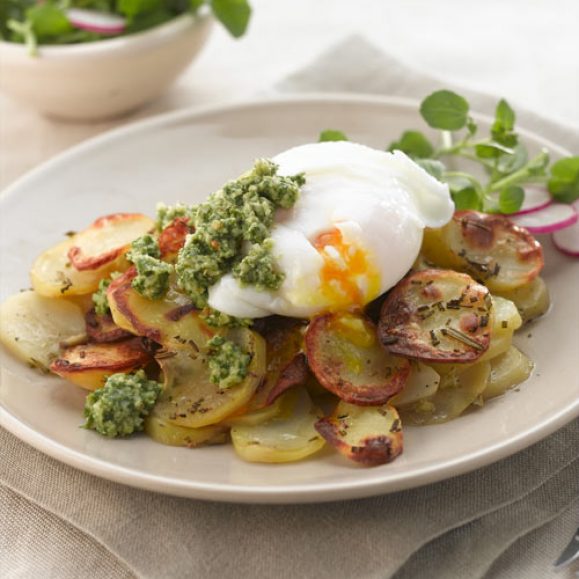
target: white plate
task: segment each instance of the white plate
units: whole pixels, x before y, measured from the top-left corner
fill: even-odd
[[[579,387],[577,361],[579,350],[579,312],[575,291],[579,277],[579,263],[555,253],[547,241],[545,275],[554,300],[551,313],[521,334],[518,344],[537,364],[533,377],[518,389],[490,402],[485,407],[446,424],[405,430],[405,453],[392,464],[374,468],[359,468],[331,451],[297,464],[277,465],[248,464],[237,458],[229,446],[193,450],[161,446],[142,435],[129,440],[109,440],[79,428],[84,392],[58,379],[38,376],[3,352],[0,391],[0,424],[25,441],[53,457],[90,473],[126,484],[177,495],[214,500],[282,503],[323,501],[367,496],[426,484],[480,467],[516,452],[547,435],[579,415]],[[215,109],[179,112],[115,131],[82,145],[43,166],[7,190],[0,200],[1,229],[1,299],[29,285],[27,270],[37,254],[60,240],[66,231],[82,229],[100,215],[117,211],[141,211],[153,215],[156,202],[197,201],[250,166],[254,158],[271,156],[291,146],[316,140],[320,129],[341,128],[354,140],[383,148],[404,129],[422,126],[415,102],[396,99],[328,95],[260,102]],[[524,133],[531,150],[546,145],[556,157],[567,152],[530,133]]]

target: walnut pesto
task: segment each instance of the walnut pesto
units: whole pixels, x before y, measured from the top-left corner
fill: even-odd
[[[252,357],[236,344],[220,336],[214,336],[207,344],[209,349],[208,364],[210,371],[210,379],[213,383],[218,384],[221,389],[225,389],[236,385],[242,382],[248,373],[248,368]]]
[[[117,277],[121,275],[119,272],[112,272],[109,278],[100,279],[97,291],[92,294],[92,301],[94,305],[95,313],[100,316],[104,316],[110,313],[110,309],[107,297],[107,290],[112,280],[116,279]]]
[[[132,374],[117,373],[110,376],[107,380],[104,387],[96,390],[87,396],[85,404],[84,413],[86,420],[84,427],[95,430],[102,435],[113,438],[123,436],[127,436],[135,432],[143,430],[144,419],[153,407],[163,387],[158,382],[148,379],[144,371],[140,370]]]
[[[173,209],[162,206],[157,219],[161,225],[176,216],[188,216],[195,230],[187,239],[177,258],[176,268],[178,284],[200,309],[207,305],[208,288],[216,283],[222,276],[231,271],[235,277],[244,283],[256,283],[260,289],[278,289],[283,281],[283,274],[275,271],[271,253],[272,243],[266,241],[269,237],[276,208],[291,208],[298,199],[300,188],[305,182],[303,174],[287,177],[277,175],[278,166],[270,160],[260,159],[255,162],[253,169],[238,179],[230,182],[209,197],[207,201],[193,208],[179,206]],[[251,244],[249,254],[245,257],[243,251],[246,243]],[[249,262],[257,270],[249,274],[248,269]],[[250,260],[243,266],[244,259]]]
[[[162,298],[165,294],[169,286],[169,279],[173,269],[171,264],[161,261],[160,256],[160,249],[157,241],[151,234],[147,234],[132,242],[130,251],[127,254],[127,259],[133,262],[138,273],[132,282],[132,286],[139,294],[148,299],[154,300]]]

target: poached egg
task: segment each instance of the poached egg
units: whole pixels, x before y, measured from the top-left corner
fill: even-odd
[[[288,176],[303,172],[306,180],[297,203],[290,210],[278,210],[271,232],[274,259],[278,270],[286,275],[281,286],[277,291],[259,291],[250,286],[242,286],[231,274],[227,274],[209,289],[209,306],[235,317],[259,318],[275,314],[292,317],[307,318],[326,312],[362,307],[395,285],[410,269],[419,252],[425,227],[440,227],[449,221],[455,211],[447,185],[438,181],[400,151],[385,152],[347,141],[308,144],[292,148],[272,158],[279,167],[278,174]]]

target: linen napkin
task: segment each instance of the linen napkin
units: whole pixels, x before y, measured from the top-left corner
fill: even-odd
[[[171,497],[122,486],[65,466],[29,447],[0,428],[0,577],[20,577],[201,578],[276,577],[357,578],[451,578],[534,579],[555,577],[550,566],[579,523],[579,419],[527,450],[475,472],[417,489],[367,499],[314,505],[275,506],[219,504]],[[284,91],[348,91],[421,97],[445,83],[416,73],[358,38],[351,38],[275,87]],[[578,133],[527,113],[520,113],[521,123],[572,149],[579,150]],[[491,112],[495,100],[460,88],[477,110]],[[571,571],[556,577],[571,578]]]

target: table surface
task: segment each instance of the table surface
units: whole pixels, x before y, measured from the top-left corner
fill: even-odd
[[[490,0],[480,2],[457,0],[314,0],[250,0],[255,11],[249,32],[243,39],[234,41],[218,26],[200,57],[161,99],[132,115],[113,122],[76,124],[46,119],[24,105],[0,96],[0,190],[40,163],[75,144],[113,127],[158,113],[182,107],[219,103],[250,97],[303,66],[328,47],[351,34],[360,34],[416,69],[471,88],[506,97],[512,103],[543,114],[579,130],[579,35],[575,32],[579,16],[579,3],[575,0]]]

